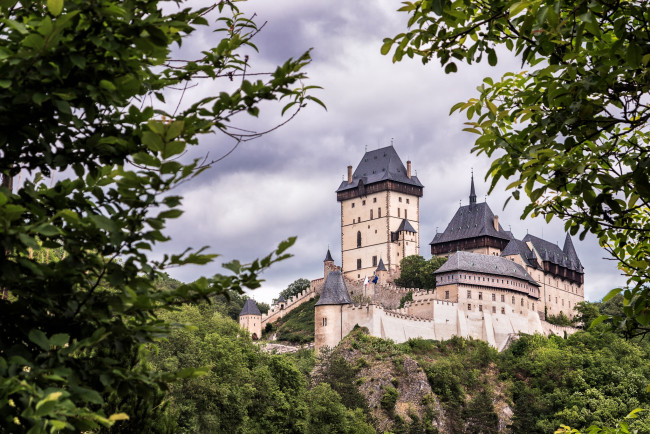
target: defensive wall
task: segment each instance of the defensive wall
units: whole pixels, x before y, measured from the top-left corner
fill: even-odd
[[[267,314],[262,314],[262,318],[261,323],[262,327],[265,327],[267,323],[273,323],[301,305],[313,299],[317,294],[314,290],[313,285],[309,288],[304,290],[299,294],[290,298],[285,303],[273,305]]]

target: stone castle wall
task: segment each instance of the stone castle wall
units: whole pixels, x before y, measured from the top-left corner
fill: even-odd
[[[316,297],[317,294],[314,289],[313,284],[310,288],[306,289],[299,294],[293,297],[290,297],[284,305],[284,308],[280,309],[280,305],[274,305],[267,314],[262,314],[261,327],[265,327],[267,323],[273,323],[301,305]]]

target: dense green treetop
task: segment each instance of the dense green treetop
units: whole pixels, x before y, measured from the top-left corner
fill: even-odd
[[[284,297],[285,301],[289,301],[289,298],[299,295],[303,291],[310,288],[311,283],[308,279],[300,278],[288,285],[288,287],[280,292],[280,296]],[[278,300],[276,299],[274,302]]]
[[[644,334],[650,331],[650,201],[649,105],[647,96],[650,89],[650,7],[645,0],[612,1],[608,0],[504,0],[484,1],[462,0],[421,0],[405,3],[400,10],[409,14],[408,31],[384,40],[382,51],[385,55],[394,49],[393,60],[418,56],[426,63],[437,57],[447,73],[456,72],[459,61],[469,64],[485,60],[496,66],[499,52],[510,51],[521,61],[523,71],[507,72],[499,81],[487,77],[478,87],[478,97],[456,104],[450,111],[465,111],[468,119],[466,130],[478,135],[473,151],[493,158],[487,177],[492,179],[491,190],[502,178],[510,181],[507,187],[516,200],[525,193],[528,203],[522,217],[540,215],[549,220],[554,217],[564,219],[566,230],[583,238],[589,232],[595,234],[601,245],[618,261],[619,267],[629,278],[627,289],[614,289],[610,296],[623,290],[625,302],[624,315],[612,321],[629,335]]]
[[[394,281],[399,286],[407,288],[432,289],[436,288],[436,283],[434,273],[441,266],[446,262],[446,258],[438,257],[435,256],[426,261],[422,256],[416,255],[412,255],[404,258],[400,261],[401,272],[400,277]]]
[[[311,98],[303,69],[310,62],[309,53],[290,59],[263,78],[246,76],[249,59],[241,50],[254,47],[252,40],[259,30],[254,21],[242,15],[233,2],[225,1],[197,9],[179,1],[161,3],[157,0],[67,0],[28,1],[1,0],[0,9],[0,269],[2,333],[0,343],[0,430],[10,432],[90,431],[129,418],[119,426],[138,432],[138,422],[154,417],[162,390],[171,379],[196,375],[197,370],[155,373],[142,360],[143,347],[168,334],[170,326],[155,312],[230,291],[259,287],[258,271],[285,257],[292,240],[283,243],[273,254],[244,266],[236,261],[224,265],[233,273],[157,289],[153,283],[166,268],[186,264],[207,264],[217,256],[202,249],[167,254],[157,261],[148,260],[148,251],[167,239],[163,231],[167,220],[181,216],[181,199],[173,189],[210,167],[212,161],[187,160],[183,154],[204,135],[216,133],[236,142],[257,137],[263,132],[241,134],[230,128],[233,117],[240,114],[258,116],[260,101],[285,99],[280,106],[294,114]],[[215,90],[168,112],[162,109],[167,94],[190,85],[194,77],[212,81]],[[199,28],[214,30],[212,42],[193,58],[176,61],[170,54]],[[42,248],[64,252],[57,260],[42,261]],[[13,189],[13,177],[24,174],[24,184]],[[59,180],[52,185],[43,179],[56,173]]]

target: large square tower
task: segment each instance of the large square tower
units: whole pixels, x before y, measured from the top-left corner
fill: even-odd
[[[419,254],[419,199],[423,194],[423,186],[416,176],[412,176],[410,160],[405,167],[392,145],[384,148],[366,152],[353,174],[352,166],[348,166],[348,179],[343,181],[337,190],[337,199],[341,204],[341,225],[342,271],[348,278],[355,279],[372,275],[382,259],[391,276],[395,276],[401,260],[406,256]]]

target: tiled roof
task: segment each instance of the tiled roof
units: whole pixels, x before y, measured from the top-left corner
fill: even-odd
[[[565,239],[565,245],[564,243],[563,251],[567,256],[570,262],[570,263],[577,264],[577,271],[583,272],[583,268],[578,257],[571,238],[568,232]]]
[[[500,224],[498,232],[494,227],[494,215],[486,202],[461,206],[458,210],[443,233],[436,235],[430,244],[435,244],[460,240],[483,236],[489,236],[507,240],[512,239],[508,232],[504,230]]]
[[[512,277],[527,281],[533,285],[540,286],[526,271],[522,266],[512,261],[502,257],[468,252],[462,251],[458,251],[449,258],[434,274],[438,274],[455,271],[465,271]]]
[[[341,271],[336,270],[329,273],[327,277],[319,300],[316,304],[316,306],[321,305],[330,305],[351,304],[352,302],[345,284],[343,278]]]
[[[396,232],[399,232],[404,231],[409,232],[416,233],[415,229],[413,227],[407,219],[403,219],[401,223]]]
[[[513,238],[506,246],[500,255],[503,256],[520,255],[524,261],[527,265],[533,267],[534,265],[535,253],[527,245],[524,241],[518,240]],[[538,265],[539,268],[539,262]]]
[[[239,315],[241,316],[246,315],[260,315],[261,317],[261,313],[254,300],[252,299],[247,299]]]
[[[326,256],[324,260],[324,262],[328,262],[329,261],[333,262],[334,261],[331,255],[330,250],[329,248],[328,248]]]
[[[286,300],[281,294],[277,300],[277,304],[278,303],[286,302]]]
[[[570,254],[566,253],[555,244],[529,234],[527,234],[523,240],[525,242],[530,241],[540,257],[541,261],[547,261],[565,268],[582,273],[583,272],[583,268],[578,258],[569,236],[569,246],[565,243],[565,247]]]
[[[386,269],[382,258],[381,257],[378,265],[375,271],[387,271],[387,269]]]
[[[353,179],[351,184],[345,179],[336,191],[339,192],[355,188],[359,185],[360,180],[366,185],[379,182],[386,180],[396,181],[405,184],[423,187],[417,176],[412,176],[408,179],[406,169],[400,158],[392,145],[387,147],[371,151],[366,152],[360,162],[353,174]]]

